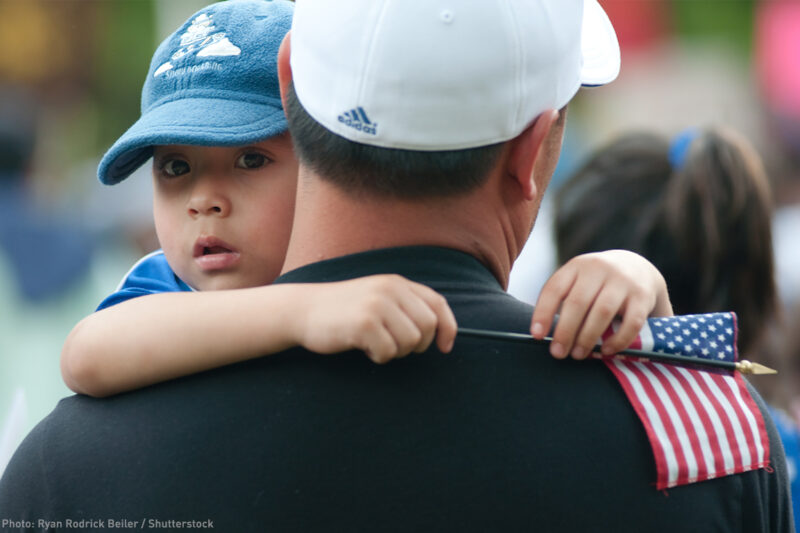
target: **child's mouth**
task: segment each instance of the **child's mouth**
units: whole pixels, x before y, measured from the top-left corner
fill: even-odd
[[[194,246],[193,255],[196,263],[200,269],[206,272],[229,269],[238,263],[241,254],[228,244],[213,236],[203,236],[197,240]]]
[[[215,246],[211,247],[203,247],[202,255],[222,254],[227,253],[231,253],[230,249],[220,246]]]

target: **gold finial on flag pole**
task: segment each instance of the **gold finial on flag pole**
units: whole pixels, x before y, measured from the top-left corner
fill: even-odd
[[[766,366],[746,360],[743,360],[735,363],[736,367],[736,370],[743,374],[751,374],[755,375],[770,374],[775,374],[779,373],[775,370]]]

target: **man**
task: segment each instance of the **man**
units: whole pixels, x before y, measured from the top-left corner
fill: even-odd
[[[26,439],[0,486],[0,508],[16,521],[71,512],[74,518],[214,522],[214,528],[235,531],[685,531],[690,530],[791,531],[785,467],[773,426],[768,422],[773,467],[675,488],[666,495],[653,487],[656,470],[645,432],[614,376],[597,361],[560,361],[549,356],[547,349],[494,341],[459,338],[451,354],[425,353],[378,367],[356,353],[330,357],[294,350],[100,402],[78,397],[66,401]],[[281,283],[331,281],[375,273],[398,273],[431,286],[446,296],[462,327],[525,332],[530,325],[531,309],[503,292],[510,268],[533,224],[538,205],[558,157],[567,105],[581,83],[603,83],[615,77],[619,59],[612,31],[595,1],[570,0],[442,1],[347,0],[315,3],[298,1],[291,42],[286,41],[279,62],[287,111],[301,162],[297,215]]]

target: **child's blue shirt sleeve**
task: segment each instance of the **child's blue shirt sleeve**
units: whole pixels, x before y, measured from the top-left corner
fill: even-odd
[[[100,310],[139,296],[169,292],[185,292],[194,290],[177,277],[177,276],[168,264],[163,252],[159,250],[149,254],[138,261],[125,276],[115,291],[101,302],[96,310]]]

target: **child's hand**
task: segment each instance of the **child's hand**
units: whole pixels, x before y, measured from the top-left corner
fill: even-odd
[[[640,255],[624,250],[612,250],[576,256],[558,269],[545,284],[536,304],[530,334],[540,339],[547,335],[560,305],[561,309],[549,352],[556,358],[563,358],[570,354],[576,359],[582,359],[588,356],[601,336],[616,317],[621,316],[622,322],[617,332],[602,343],[602,354],[610,355],[628,347],[640,332],[648,316],[669,316],[673,314],[664,278],[654,265]]]
[[[457,327],[454,316],[444,297],[424,285],[412,282],[398,275],[378,275],[342,282],[310,285],[311,297],[308,302],[306,319],[299,334],[299,343],[307,349],[320,353],[332,353],[355,349],[363,350],[372,361],[381,364],[397,357],[403,357],[412,352],[420,353],[426,350],[436,336],[437,347],[444,353],[451,351],[455,339]]]

